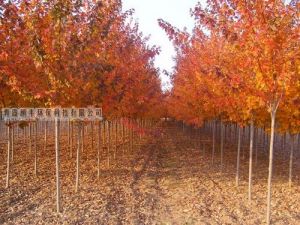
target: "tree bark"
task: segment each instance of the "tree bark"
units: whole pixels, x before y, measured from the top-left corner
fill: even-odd
[[[130,133],[130,150],[132,153],[133,149],[133,120],[131,120]]]
[[[32,126],[30,122],[29,124],[29,147],[30,155],[32,152]]]
[[[108,128],[107,129],[108,134],[107,147],[107,166],[109,169],[110,163],[110,150],[111,134],[111,126],[110,121],[107,121]]]
[[[254,137],[255,141],[255,167],[257,165],[258,159],[258,149],[259,135],[259,131],[257,127],[255,130],[255,139]]]
[[[81,144],[81,148],[82,154],[84,152],[85,140],[84,142],[85,138],[84,140],[85,136],[85,125],[83,121],[82,123],[82,127],[81,130],[82,128],[81,133],[82,133],[81,136],[82,139]]]
[[[77,149],[76,164],[76,177],[75,192],[78,192],[79,188],[79,184],[80,168],[80,151],[82,147],[83,132],[84,128],[82,124],[80,123],[82,122],[77,122],[79,123],[78,126],[78,141],[77,139],[78,143]]]
[[[253,147],[254,131],[254,123],[252,119],[250,122],[250,141],[249,158],[249,175],[248,192],[248,200],[251,201],[251,196],[252,198],[251,194],[252,184],[252,172],[253,156]]]
[[[47,144],[47,133],[48,125],[48,121],[45,121],[44,136],[44,149],[46,152]]]
[[[100,151],[102,147],[102,143],[101,138],[102,138],[101,131],[101,121],[99,121],[98,134],[98,147],[97,151],[98,149],[97,156],[97,176],[99,180],[100,174]]]
[[[71,150],[70,151],[71,148],[71,122],[72,121],[68,120],[68,148],[70,152]]]
[[[291,140],[291,148],[290,153],[289,168],[289,186],[291,189],[292,183],[292,176],[293,162],[294,146],[295,135],[292,135]]]
[[[241,142],[241,128],[242,127],[238,126],[238,146],[237,157],[237,161],[236,176],[236,186],[240,185],[239,184],[239,176],[240,162],[240,158]]]
[[[7,166],[6,183],[6,188],[9,188],[10,182],[10,165],[11,157],[10,153],[11,154],[12,138],[12,131],[11,126],[12,125],[8,124],[7,131],[8,139],[7,156]]]
[[[55,121],[55,142],[56,160],[56,203],[57,213],[60,213],[61,211],[61,198],[60,181],[60,144],[59,140],[60,136],[60,122],[58,118],[56,118]]]
[[[14,138],[15,140],[14,135],[15,137],[14,132],[14,125],[12,125],[11,129],[12,129],[11,133],[12,131],[12,136],[11,140],[12,138],[11,143],[11,160],[13,163],[14,159]]]
[[[267,225],[270,225],[271,221],[271,184],[272,180],[273,164],[273,155],[274,147],[273,149],[274,139],[275,125],[276,111],[276,107],[272,107],[271,112],[271,135],[270,139],[269,158],[269,167],[268,180],[268,184],[267,203],[267,216],[266,221],[267,219]]]
[[[224,159],[223,161],[224,155],[224,125],[222,121],[220,125],[221,127],[220,126],[221,130],[221,172],[223,172],[223,165],[224,163],[223,164]]]
[[[95,122],[91,121],[91,152],[94,152],[94,123]]]
[[[118,128],[117,119],[115,122],[115,142],[114,155],[114,159],[116,159],[116,155],[118,142]]]
[[[125,130],[124,121],[122,121],[122,143],[123,155],[125,152],[125,139],[126,141],[125,136]]]
[[[213,131],[212,129],[213,133],[213,138],[212,142],[213,140],[212,147],[212,164],[214,164],[214,160],[215,150],[215,138],[216,126],[216,122],[214,119],[213,124]]]
[[[36,120],[35,125],[35,138],[34,153],[34,173],[36,177],[37,175],[37,148],[38,136],[37,138],[38,132],[38,125]]]
[[[71,130],[70,145],[70,158],[74,157],[73,156],[73,141],[74,127],[74,123],[75,122],[71,121]]]

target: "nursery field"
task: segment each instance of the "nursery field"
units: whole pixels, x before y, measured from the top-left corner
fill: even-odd
[[[158,1],[104,0],[0,0],[0,225],[38,224],[169,225],[263,225],[300,225],[300,0],[294,0],[189,0]]]
[[[82,153],[80,187],[79,191],[75,193],[75,174],[76,162],[75,157],[69,158],[67,135],[62,135],[61,179],[62,207],[62,213],[56,214],[55,197],[55,156],[53,136],[49,135],[47,149],[38,148],[38,175],[34,176],[33,157],[21,140],[15,144],[10,187],[5,190],[5,163],[6,155],[4,149],[7,143],[1,142],[1,153],[0,224],[7,224],[262,224],[265,218],[267,175],[267,157],[260,148],[258,159],[253,170],[253,198],[250,204],[247,199],[247,174],[248,166],[246,152],[241,161],[241,172],[240,185],[236,187],[235,182],[236,146],[225,142],[224,151],[224,169],[220,172],[220,158],[217,144],[214,166],[211,162],[211,140],[204,130],[199,132],[187,127],[183,128],[177,124],[168,122],[155,124],[152,134],[145,136],[135,135],[132,150],[128,145],[120,146],[117,150],[115,158],[111,155],[110,163],[108,167],[106,152],[101,150],[100,177],[97,176],[97,166],[96,149],[92,149],[90,131],[88,127],[85,139],[85,145]],[[294,182],[292,187],[288,188],[288,163],[281,153],[275,154],[274,167],[272,217],[273,224],[298,224],[300,220],[300,181],[299,176],[300,172],[299,155],[294,168]],[[43,140],[39,140],[38,146],[43,146]]]

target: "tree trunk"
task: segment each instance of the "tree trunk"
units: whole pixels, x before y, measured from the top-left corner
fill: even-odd
[[[101,121],[99,121],[98,134],[98,147],[97,151],[98,149],[97,156],[97,176],[99,180],[100,174],[100,151],[102,147],[102,143],[101,138],[102,138],[101,131]]]
[[[60,144],[59,140],[60,136],[60,122],[58,118],[56,118],[55,121],[55,142],[56,160],[56,197],[57,209],[57,213],[60,213],[61,211],[61,198],[60,181]]]
[[[291,189],[292,183],[292,174],[293,162],[294,146],[295,135],[292,135],[291,140],[291,148],[290,153],[289,168],[289,186]]]
[[[82,122],[77,122],[79,123],[78,126],[78,141],[77,139],[78,143],[77,149],[76,164],[76,178],[75,191],[78,192],[79,188],[79,184],[80,168],[80,148],[82,148],[82,142],[84,129],[83,124],[80,123]]]
[[[252,180],[252,171],[253,155],[253,147],[254,131],[254,123],[252,119],[250,122],[250,142],[249,159],[249,175],[248,192],[248,200],[251,201],[251,196]]]
[[[23,130],[23,144],[25,147],[26,149],[26,127],[24,127]]]
[[[214,164],[214,160],[215,150],[215,138],[216,126],[216,122],[214,119],[213,124],[213,138],[212,142],[213,140],[212,147],[212,164]]]
[[[131,120],[130,135],[130,150],[132,153],[133,149],[133,120]]]
[[[103,146],[103,150],[104,150],[106,146],[107,148],[107,139],[106,134],[107,136],[106,131],[106,121],[103,121],[103,125],[102,123],[103,129],[103,134],[102,132],[103,140],[102,138],[103,142],[102,144]]]
[[[126,141],[125,136],[125,130],[124,121],[122,121],[122,143],[123,155],[125,152],[125,139]]]
[[[245,141],[246,137],[246,128],[244,125],[243,129],[242,140],[242,158],[244,161],[245,157],[245,152],[244,143],[246,140]]]
[[[68,148],[70,152],[71,150],[70,151],[71,147],[71,122],[72,121],[68,120],[68,133],[67,131],[68,135]]]
[[[32,126],[30,122],[29,124],[29,147],[30,155],[32,152]]]
[[[91,121],[91,152],[95,151],[94,150],[94,123],[95,122]]]
[[[14,126],[13,124],[11,129],[13,130],[11,131],[12,133],[11,148],[11,160],[13,163],[14,159],[14,138],[15,140],[14,135],[15,137],[14,132]]]
[[[257,127],[255,130],[255,166],[257,166],[258,158],[258,149],[259,135],[259,131]]]
[[[241,128],[242,127],[238,126],[238,146],[237,157],[237,161],[236,176],[236,186],[240,185],[239,184],[239,174],[240,162],[240,158],[241,142]]]
[[[117,119],[115,122],[115,142],[114,155],[114,159],[116,159],[116,155],[118,142],[118,128]]]
[[[270,140],[269,159],[269,167],[268,180],[268,184],[267,203],[267,225],[270,225],[271,221],[271,183],[272,179],[273,163],[273,148],[274,140],[275,124],[276,112],[276,108],[272,107],[271,116],[271,133]]]
[[[223,161],[224,155],[224,125],[222,121],[220,125],[221,127],[220,126],[221,130],[221,172],[223,172],[223,163],[224,159]]]
[[[48,125],[48,121],[45,121],[44,136],[44,149],[46,152],[47,144],[47,133]]]
[[[107,151],[107,165],[109,169],[110,166],[110,154],[111,138],[111,124],[109,120],[108,122],[108,136]]]
[[[11,158],[10,160],[11,154],[10,156],[11,151],[12,141],[12,131],[11,126],[9,123],[7,129],[8,140],[7,157],[7,167],[6,184],[6,188],[9,188],[10,182],[10,162]]]
[[[74,123],[75,122],[71,121],[71,133],[70,137],[71,135],[70,140],[70,158],[74,157],[73,156],[73,141],[74,127]]]
[[[81,148],[82,154],[84,152],[84,148],[85,144],[84,139],[85,141],[84,137],[85,139],[85,125],[83,121],[82,123],[82,127],[81,130],[82,128],[81,133],[82,133],[81,136],[82,139],[81,144]]]
[[[36,120],[35,125],[35,138],[34,153],[34,173],[36,177],[37,175],[37,148],[38,136],[37,138],[38,132],[37,134],[38,130],[38,125]]]

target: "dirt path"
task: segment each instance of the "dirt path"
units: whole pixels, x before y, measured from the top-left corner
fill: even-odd
[[[266,182],[265,178],[266,166],[262,165],[255,168],[256,173],[254,178],[253,193],[253,200],[251,204],[247,202],[247,180],[242,176],[241,186],[237,189],[234,183],[234,159],[235,155],[225,148],[227,157],[225,170],[222,174],[217,165],[211,166],[208,143],[206,154],[195,139],[191,139],[187,134],[177,127],[171,124],[162,124],[160,129],[162,133],[136,142],[134,152],[118,150],[117,158],[111,161],[111,167],[107,167],[104,157],[101,166],[101,177],[97,179],[95,153],[88,150],[90,146],[86,146],[85,153],[88,157],[83,157],[81,168],[80,191],[75,194],[75,159],[69,159],[67,149],[63,149],[62,160],[62,176],[63,212],[60,216],[55,213],[55,182],[54,151],[49,151],[39,154],[39,175],[36,179],[32,173],[32,161],[27,152],[17,148],[11,188],[7,191],[4,187],[5,175],[5,163],[0,164],[1,174],[0,201],[0,224],[125,224],[144,225],[142,224],[173,225],[229,224],[263,224],[265,217]],[[298,182],[291,190],[287,189],[287,183],[279,176],[274,181],[273,224],[300,224],[300,190]],[[247,163],[241,167],[245,177],[247,169]],[[53,149],[53,144],[49,144],[49,149]],[[203,135],[202,139],[209,139]]]

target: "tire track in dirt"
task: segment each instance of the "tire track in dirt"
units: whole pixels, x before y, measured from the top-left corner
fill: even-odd
[[[119,187],[116,184],[112,183],[110,192],[108,194],[106,199],[105,212],[104,216],[101,220],[106,222],[109,221],[113,220],[112,223],[113,224],[119,225],[126,224],[126,211],[125,213],[126,204],[124,191]],[[105,224],[107,223],[102,223]]]
[[[37,193],[41,191],[41,187],[37,187],[32,189],[31,189],[26,192],[27,193],[15,190],[9,190],[11,193],[8,195],[4,196],[4,194],[2,197],[2,193],[7,192],[7,190],[1,189],[0,192],[0,198],[1,202],[0,207],[2,209],[7,209],[7,211],[1,212],[0,215],[0,224],[14,220],[19,217],[21,217],[27,213],[27,211],[30,211],[35,209],[39,206],[35,203],[32,203],[31,200]],[[26,204],[23,203],[28,203]]]
[[[190,211],[194,211],[193,204],[202,206],[196,213],[196,217],[194,221],[198,221],[196,224],[200,222],[202,224],[222,224],[216,213],[216,205],[218,205],[226,215],[223,216],[228,216],[227,220],[229,220],[234,224],[241,224],[241,221],[239,221],[237,216],[231,212],[230,208],[226,204],[228,198],[220,193],[224,192],[222,188],[213,178],[201,165],[203,162],[203,158],[200,158],[200,148],[199,151],[194,147],[192,142],[185,133],[179,132],[178,134],[178,130],[171,131],[173,130],[169,128],[167,131],[167,140],[166,147],[173,150],[168,152],[167,154],[172,154],[171,158],[172,157],[180,158],[181,157],[184,162],[179,167],[180,172],[177,173],[179,179],[183,181],[194,177],[191,173],[190,167],[195,167],[195,163],[199,162],[199,167],[193,168],[197,173],[196,177],[197,181],[193,181],[191,185],[196,191],[195,196],[192,197],[193,193],[188,194],[188,198],[185,200],[187,204],[186,207]],[[183,196],[178,196],[177,198],[185,198],[183,192]],[[218,197],[214,193],[219,193]],[[170,190],[167,189],[167,191],[172,191],[172,189]],[[164,157],[170,157],[169,155]],[[189,218],[183,218],[187,220]],[[202,217],[205,220],[201,220]],[[189,205],[189,200],[191,202]],[[174,211],[173,209],[169,211]],[[206,220],[205,218],[210,218]],[[191,149],[194,149],[192,152]]]
[[[147,146],[142,146],[141,153],[136,159],[132,161],[132,181],[130,185],[132,192],[134,200],[133,201],[133,211],[135,212],[133,220],[133,223],[138,225],[143,224],[154,224],[156,220],[156,213],[160,200],[161,195],[161,191],[159,187],[159,166],[158,153],[161,146],[162,138],[152,137],[152,142],[147,144]],[[134,169],[138,166],[138,169]]]

